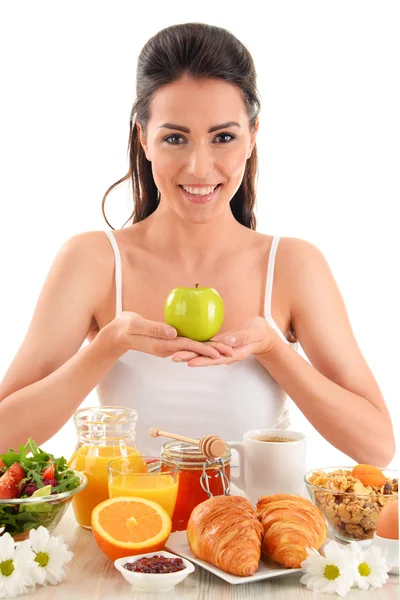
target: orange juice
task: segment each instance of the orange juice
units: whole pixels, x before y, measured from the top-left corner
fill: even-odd
[[[113,475],[111,482],[109,482],[109,494],[110,498],[121,496],[133,496],[142,497],[156,502],[164,508],[171,518],[175,507],[178,489],[178,478],[168,474],[156,473],[140,474],[129,472],[127,473],[117,474]]]
[[[94,507],[101,502],[108,499],[108,478],[107,465],[113,459],[130,455],[137,455],[138,459],[137,472],[146,471],[146,466],[140,457],[139,453],[136,449],[118,445],[116,446],[98,446],[85,444],[79,447],[74,453],[69,462],[69,467],[84,472],[88,480],[88,484],[85,489],[73,498],[72,503],[77,522],[84,527],[91,528],[91,514]]]

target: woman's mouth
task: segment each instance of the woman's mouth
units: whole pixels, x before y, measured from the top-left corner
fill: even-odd
[[[215,186],[208,186],[202,188],[194,186],[187,186],[179,185],[185,197],[192,202],[198,204],[202,204],[207,203],[214,199],[222,185],[221,182]]]

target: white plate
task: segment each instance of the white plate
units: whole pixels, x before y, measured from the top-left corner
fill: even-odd
[[[301,572],[301,569],[292,569],[284,568],[273,561],[263,556],[260,561],[259,567],[255,573],[251,576],[241,577],[230,574],[204,561],[199,559],[192,553],[187,540],[186,531],[171,533],[165,547],[172,552],[179,555],[211,572],[231,584],[243,584],[294,573]]]

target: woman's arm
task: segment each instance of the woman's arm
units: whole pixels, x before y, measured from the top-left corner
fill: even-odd
[[[283,238],[277,253],[277,271],[285,274],[285,286],[291,298],[291,321],[297,337],[311,365],[279,338],[267,353],[255,355],[259,361],[286,392],[316,429],[334,446],[358,462],[384,467],[391,461],[395,450],[395,444],[390,416],[378,385],[361,352],[354,337],[343,300],[327,263],[321,252],[311,244],[299,239]]]
[[[15,448],[32,436],[38,444],[48,439],[62,427],[86,396],[117,359],[104,344],[94,341],[86,348],[79,350],[94,323],[93,314],[100,290],[104,289],[102,278],[104,272],[104,249],[110,242],[104,237],[106,246],[101,247],[104,242],[96,231],[73,237],[64,244],[54,261],[42,290],[27,334],[13,361],[0,384],[0,453],[11,447]],[[112,273],[112,250],[110,256],[110,273]],[[103,260],[102,266],[99,257]]]

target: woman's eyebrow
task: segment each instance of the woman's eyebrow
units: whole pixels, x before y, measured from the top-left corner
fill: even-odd
[[[223,123],[219,125],[209,128],[208,133],[210,133],[218,130],[235,126],[241,128],[240,124],[234,121],[228,121],[230,122]],[[166,128],[174,130],[178,130],[186,133],[190,133],[190,130],[188,128],[178,125],[170,123],[166,123],[164,124],[159,126],[158,128]]]

